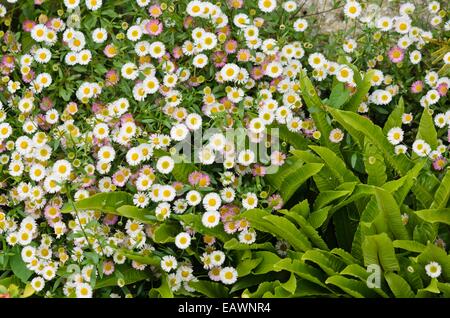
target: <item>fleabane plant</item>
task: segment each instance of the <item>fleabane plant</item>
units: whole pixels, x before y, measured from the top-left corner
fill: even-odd
[[[369,2],[333,0],[332,7],[321,12],[300,1],[260,0],[193,1],[103,0],[9,0],[0,5],[1,40],[0,133],[0,267],[8,273],[0,279],[0,295],[55,297],[143,297],[204,296],[208,297],[334,295],[360,288],[349,296],[399,296],[399,263],[380,266],[392,291],[373,291],[331,275],[327,281],[312,252],[330,259],[340,257],[334,275],[344,270],[342,258],[358,267],[373,265],[367,252],[377,244],[387,246],[390,254],[410,241],[407,250],[422,253],[411,267],[420,269],[424,286],[414,286],[410,293],[450,293],[448,256],[445,248],[450,220],[442,215],[449,199],[448,154],[450,114],[448,101],[450,52],[448,39],[450,24],[445,1],[424,3],[406,2],[388,9]],[[340,15],[344,22],[331,35],[320,28],[323,14]],[[412,210],[433,210],[410,217],[415,227],[418,218],[433,229],[406,229]],[[275,281],[270,286],[260,277],[273,271]],[[355,218],[363,221],[347,229],[339,226]],[[425,177],[414,188],[411,183],[423,169]],[[347,214],[347,204],[354,204],[358,215]],[[353,243],[343,239],[346,230],[355,238]],[[301,286],[305,279],[319,287]],[[335,224],[336,234],[330,233],[329,223]],[[384,219],[373,213],[392,214]],[[386,199],[391,209],[381,204]]]

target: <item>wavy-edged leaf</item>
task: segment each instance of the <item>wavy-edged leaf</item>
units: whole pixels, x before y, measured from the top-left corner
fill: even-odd
[[[278,280],[274,281],[269,281],[271,282],[265,281],[258,285],[258,287],[256,291],[252,293],[247,289],[242,293],[242,297],[245,298],[260,298],[264,297],[265,294],[269,292],[273,292],[275,288],[280,286],[280,282],[281,281]]]
[[[330,124],[327,119],[327,114],[322,108],[322,102],[317,94],[316,90],[306,74],[306,70],[301,70],[299,76],[299,80],[302,94],[301,95],[308,109],[313,120],[315,125],[321,133],[320,141],[322,145],[326,146],[337,154],[340,155],[339,145],[330,141],[328,137],[332,129]]]
[[[338,273],[345,267],[345,263],[341,259],[334,255],[326,251],[321,250],[317,249],[312,249],[305,252],[302,257],[302,261],[309,261],[314,263],[318,265],[326,274],[330,275],[334,275]]]
[[[310,213],[310,209],[309,204],[307,199],[306,199],[298,203],[291,208],[290,211],[298,214],[304,217],[304,218],[308,218]]]
[[[141,222],[144,223],[150,224],[154,224],[156,220],[156,216],[150,210],[146,209],[139,208],[135,206],[129,205],[123,205],[119,207],[118,207],[115,212],[111,213],[117,215],[122,216],[136,220]]]
[[[14,251],[14,255],[10,257],[9,262],[10,267],[16,277],[20,279],[23,283],[26,283],[33,273],[32,271],[27,268],[25,263],[22,259],[22,257],[19,249],[15,247]]]
[[[378,148],[368,141],[368,138],[365,138],[364,147],[364,153],[363,158],[365,169],[368,175],[367,183],[371,185],[382,186],[387,181],[386,167],[383,156],[379,152]]]
[[[364,259],[364,264],[367,266],[374,264],[380,265],[385,271],[398,271],[400,267],[397,259],[393,245],[391,240],[386,233],[383,233],[375,235],[365,236],[362,246],[363,255]]]
[[[275,234],[286,240],[296,251],[305,251],[311,249],[311,244],[304,235],[297,229],[295,225],[286,218],[279,216],[272,215],[268,214],[262,218],[267,221],[272,225],[271,228]]]
[[[436,192],[434,196],[434,199],[430,207],[432,209],[436,209],[443,208],[447,207],[447,204],[450,198],[450,169],[447,169],[447,170],[443,178],[440,183],[439,187]]]
[[[335,170],[337,175],[341,176],[341,182],[359,182],[359,179],[355,176],[351,170],[347,168],[345,162],[340,158],[332,151],[326,147],[314,146],[309,146],[309,148],[316,152],[319,156],[327,165],[330,169]]]
[[[415,184],[416,183],[416,179],[423,168],[427,162],[427,160],[419,160],[415,165],[405,176],[395,181],[401,183],[401,186],[396,189],[395,189],[393,194],[399,206],[401,205],[412,188]]]
[[[329,250],[328,246],[313,226],[311,226],[307,220],[302,216],[293,212],[288,211],[290,212],[285,212],[285,215],[292,218],[300,227],[300,229],[309,239],[314,245],[324,250]]]
[[[402,116],[405,111],[403,97],[400,97],[398,104],[390,114],[383,128],[383,132],[386,136],[390,129],[391,129],[395,127],[401,127],[403,123],[402,122]]]
[[[121,277],[125,283],[124,285],[129,285],[152,277],[152,273],[148,271],[144,271],[136,270],[132,268],[125,265],[117,266],[116,271],[120,271]],[[116,274],[112,276],[105,276],[101,279],[97,280],[94,289],[101,289],[106,287],[117,286],[117,282],[118,278]]]
[[[130,193],[119,191],[115,191],[117,192],[99,193],[95,194],[92,196],[81,200],[74,203],[76,210],[95,210],[110,213],[117,213],[117,208],[118,208],[124,205],[133,205],[133,197]],[[74,208],[71,203],[66,203],[61,210],[62,213],[66,213],[73,212]]]
[[[427,107],[425,107],[422,113],[421,119],[420,120],[419,127],[417,135],[417,139],[422,139],[430,145],[432,149],[436,149],[437,145],[438,147],[437,140],[438,140],[436,131],[433,119],[430,113],[430,109]]]
[[[415,214],[422,219],[427,222],[432,223],[443,223],[449,225],[450,225],[450,208],[446,208],[444,209],[430,209],[415,211]]]
[[[315,210],[319,210],[324,207],[328,205],[332,202],[338,199],[340,199],[349,195],[353,191],[324,191],[320,192],[316,199],[314,203],[314,208]]]
[[[203,295],[207,296],[209,298],[224,298],[229,297],[229,289],[222,284],[220,283],[202,280],[194,281],[191,280],[188,285]]]
[[[315,184],[320,192],[330,190],[335,190],[342,182],[342,177],[338,174],[336,174],[336,171],[332,170],[326,165],[316,174],[313,177]],[[294,156],[298,158],[307,163],[322,163],[324,162],[321,158],[309,151],[303,151],[295,149],[290,151]]]
[[[298,160],[300,159],[293,156],[288,158],[287,158],[284,164],[280,167],[276,173],[266,175],[265,178],[269,183],[277,189],[280,189],[284,180],[287,176],[291,174],[301,167],[304,163],[303,160]]]
[[[450,284],[448,283],[444,283],[438,282],[438,288],[443,294],[444,298],[450,298]]]
[[[273,128],[277,128],[278,130],[278,137],[283,141],[296,148],[297,149],[307,149],[309,142],[309,140],[307,139],[302,135],[298,133],[290,131],[286,126],[287,125],[274,125]]]
[[[156,288],[152,288],[149,293],[149,297],[152,298],[162,297],[163,298],[173,298],[174,296],[171,288],[170,285],[167,273],[163,273],[161,279],[161,283],[160,287]]]
[[[402,177],[411,169],[413,164],[411,160],[404,155],[394,155],[394,147],[389,142],[379,126],[375,125],[371,120],[367,118],[352,112],[339,110],[327,107],[327,111],[352,134],[355,130],[359,133],[355,137],[359,139],[360,146],[363,144],[362,135],[366,138],[381,151],[388,162]]]
[[[335,248],[330,251],[333,255],[337,255],[338,256],[348,265],[356,263],[358,263],[358,261],[348,252],[341,248]]]
[[[368,288],[366,284],[358,280],[351,279],[340,275],[335,275],[328,278],[325,283],[333,285],[341,289],[349,295],[355,298],[375,298],[380,296],[372,290]]]
[[[332,89],[329,97],[327,101],[325,102],[330,106],[336,108],[340,108],[349,100],[350,94],[349,90],[345,88],[344,83],[340,82],[337,82]]]
[[[319,172],[322,168],[323,164],[312,163],[308,163],[289,174],[283,181],[280,189],[279,190],[284,201],[287,202],[295,192],[305,181]]]
[[[243,260],[237,265],[236,269],[238,273],[238,277],[241,277],[239,278],[246,276],[251,273],[253,269],[254,269],[261,263],[262,259],[263,258],[257,258],[253,259],[247,259]]]
[[[369,278],[371,274],[372,273],[365,268],[358,264],[350,264],[345,268],[341,272],[340,274],[346,276],[357,278],[362,282],[367,284]],[[380,288],[375,287],[370,289],[372,290],[379,295],[384,298],[389,298],[389,295],[381,288]]]
[[[389,286],[389,287],[396,298],[413,298],[416,296],[415,295],[410,286],[405,279],[398,275],[394,273],[390,272],[386,272],[384,276]]]
[[[368,70],[365,74],[362,80],[361,80],[356,76],[354,77],[356,84],[356,93],[354,93],[349,101],[345,104],[344,109],[351,111],[356,112],[358,108],[369,91],[372,85],[371,84],[371,80],[373,76],[374,72],[373,70]],[[357,75],[358,71],[354,72]]]
[[[159,243],[164,243],[173,242],[175,241],[175,237],[180,231],[178,226],[174,224],[164,223],[162,223],[155,229],[152,238],[154,242]]]
[[[274,268],[274,264],[278,263],[281,259],[277,254],[271,252],[265,251],[256,251],[258,252],[254,252],[254,258],[258,259],[262,259],[261,260],[256,268],[254,268],[253,273],[257,275],[264,274],[269,272],[278,271],[278,270]]]
[[[398,248],[412,252],[422,253],[421,252],[427,247],[419,242],[410,240],[394,240],[393,243],[394,248]]]
[[[428,264],[429,262],[433,261],[437,262],[441,265],[442,269],[442,278],[446,281],[450,281],[450,255],[447,254],[445,250],[439,247],[434,244],[429,242],[426,247],[424,251],[417,257],[418,263],[424,266]]]
[[[121,249],[120,252],[122,254],[127,258],[135,261],[142,264],[152,265],[155,266],[159,266],[162,259],[158,256],[150,254],[151,255],[144,255],[124,249]]]
[[[409,237],[408,233],[405,227],[402,222],[400,210],[395,200],[391,194],[387,191],[381,188],[374,187],[374,192],[377,203],[378,206],[383,215],[383,217],[390,230],[393,234],[394,238],[399,239],[408,239]]]
[[[309,215],[308,221],[311,225],[312,227],[316,229],[323,225],[323,224],[326,220],[328,216],[329,211],[331,210],[332,206],[328,206],[313,212]]]
[[[257,243],[249,244],[241,243],[235,238],[233,238],[228,241],[226,241],[223,247],[228,250],[266,250],[274,252],[276,251],[272,243],[268,242],[261,243]]]
[[[274,268],[278,270],[285,270],[295,274],[300,277],[324,288],[329,289],[324,283],[327,277],[328,276],[318,269],[310,265],[304,263],[298,260],[293,259],[285,258],[280,261],[274,265]]]

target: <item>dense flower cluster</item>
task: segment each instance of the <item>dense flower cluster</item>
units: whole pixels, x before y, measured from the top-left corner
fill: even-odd
[[[365,4],[353,0],[343,1],[337,9],[354,27],[335,36],[333,49],[321,48],[322,36],[312,37],[314,16],[303,15],[299,1],[263,0],[192,1],[8,0],[0,8],[0,19],[6,27],[1,33],[2,38],[0,97],[0,238],[4,241],[2,249],[17,252],[24,267],[21,279],[28,281],[35,292],[44,296],[93,297],[95,285],[114,276],[113,295],[139,293],[126,289],[126,271],[136,271],[153,280],[163,277],[172,293],[188,294],[196,292],[190,283],[205,277],[229,286],[238,280],[237,260],[229,257],[220,236],[235,240],[244,247],[259,242],[260,234],[241,213],[256,208],[272,211],[280,210],[286,202],[264,179],[273,170],[284,166],[292,146],[268,132],[271,127],[320,145],[348,143],[345,127],[332,123],[333,128],[326,136],[305,106],[300,79],[302,72],[309,73],[320,97],[329,96],[331,85],[340,84],[349,96],[356,92],[356,77],[370,70],[370,89],[355,110],[375,121],[385,119],[403,95],[406,106],[396,122],[401,124],[384,133],[398,155],[428,157],[434,170],[442,170],[447,166],[450,117],[448,100],[450,52],[443,52],[432,65],[429,49],[450,27],[440,2],[434,1],[420,9],[410,2],[402,3],[396,15],[366,18]],[[438,132],[434,140],[412,134],[424,109],[429,111]],[[177,154],[177,145],[188,142],[195,133],[215,128],[213,133],[196,142],[194,155],[188,160]],[[129,200],[126,211],[101,209],[110,203],[98,198],[98,193],[115,193]],[[242,129],[246,145],[239,148],[226,132]],[[284,257],[291,246],[282,239],[274,243],[279,256]],[[425,269],[430,277],[439,277],[442,267],[433,261]],[[97,197],[99,206],[86,208],[76,204]],[[262,159],[255,146],[269,148],[268,160]],[[425,22],[416,15],[418,10],[428,18]]]

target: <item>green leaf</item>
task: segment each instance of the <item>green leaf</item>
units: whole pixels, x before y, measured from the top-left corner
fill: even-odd
[[[200,281],[191,281],[189,282],[189,286],[196,290],[198,292],[208,297],[209,298],[226,298],[230,296],[229,293],[229,289],[222,284],[220,283],[202,280],[198,280]]]
[[[431,117],[430,111],[428,107],[425,107],[423,111],[419,125],[418,133],[416,139],[422,139],[430,145],[432,149],[436,149],[437,145],[438,146],[437,142],[438,138],[437,139],[437,134],[432,116]]]
[[[402,125],[402,116],[405,111],[403,97],[400,97],[398,104],[390,114],[383,128],[383,132],[386,136],[390,129],[391,129],[395,127],[401,127]]]
[[[338,174],[333,170],[326,165],[315,175],[313,177],[315,183],[320,192],[328,190],[333,190],[337,187],[342,183],[342,176]],[[324,161],[319,157],[309,151],[302,151],[294,149],[290,151],[294,156],[301,160],[301,162],[312,163],[323,163]]]
[[[386,221],[384,221],[388,226],[390,230],[393,234],[394,238],[401,239],[408,239],[409,237],[408,233],[405,227],[402,222],[400,210],[395,200],[391,194],[387,191],[381,188],[374,187],[374,192],[378,207],[382,213],[382,218]]]
[[[297,281],[294,274],[292,272],[289,279],[289,280],[282,284],[281,283],[281,287],[285,289],[287,291],[292,294],[294,293],[297,287]]]
[[[290,217],[300,226],[300,230],[305,234],[314,245],[324,250],[329,250],[328,246],[313,226],[311,226],[307,220],[302,216],[293,212],[289,212],[284,213],[289,217]]]
[[[347,266],[344,270],[342,270],[340,274],[346,276],[355,277],[353,278],[358,278],[359,280],[367,285],[368,279],[370,275],[370,271],[369,273],[365,268],[360,265],[356,264],[352,264]],[[376,287],[370,289],[379,295],[384,298],[389,298],[389,295],[384,292],[382,288],[378,288]]]
[[[208,228],[204,226],[201,220],[202,216],[198,214],[194,214],[190,213],[190,214],[177,215],[173,215],[172,218],[182,221],[186,225],[190,226],[196,231],[204,235],[208,235],[213,236],[220,240],[220,241],[225,242],[229,241],[232,237],[231,235],[227,234],[221,226],[217,226],[212,228]]]
[[[19,297],[22,298],[27,298],[32,296],[35,292],[35,290],[30,283],[27,283],[21,296]]]
[[[312,249],[305,252],[302,257],[302,261],[308,261],[312,262],[316,264],[328,275],[334,275],[338,273],[345,267],[345,263],[341,259],[334,255],[326,251],[321,250],[317,249]]]
[[[187,183],[189,174],[197,170],[195,165],[190,163],[176,163],[171,173],[176,180],[185,183]]]
[[[394,241],[393,242],[393,246],[396,248],[398,248],[406,250],[412,252],[422,253],[426,246],[418,242],[410,240],[396,240]]]
[[[341,198],[346,197],[350,194],[351,194],[351,191],[322,191],[324,192],[320,192],[316,199],[314,203],[314,208],[315,210],[319,210],[328,205],[332,202],[336,200]]]
[[[324,164],[308,163],[286,176],[282,183],[281,187],[279,190],[284,201],[287,202],[296,191],[305,181],[319,172],[322,168]]]
[[[273,125],[268,128],[273,128],[278,129],[278,137],[283,141],[296,148],[297,149],[307,149],[309,142],[304,136],[298,133],[290,131],[286,126],[287,125]]]
[[[306,218],[308,217],[310,213],[310,209],[309,204],[307,199],[306,199],[298,203],[291,208],[290,211],[298,214]]]
[[[125,282],[125,285],[129,285],[147,279],[151,278],[152,276],[151,272],[145,271],[136,270],[125,265],[120,265],[115,269],[121,273],[121,276]],[[101,289],[106,287],[117,286],[118,277],[115,275],[112,276],[105,276],[101,279],[97,280],[94,289]]]
[[[348,252],[341,248],[335,248],[331,250],[331,253],[340,257],[347,265],[357,263],[359,262]]]
[[[139,221],[143,223],[150,224],[154,224],[156,220],[154,213],[147,209],[138,208],[138,207],[130,205],[123,205],[116,209],[115,213],[111,214],[115,214]]]
[[[161,243],[174,242],[175,240],[175,236],[180,232],[179,230],[179,226],[178,226],[174,224],[163,223],[154,231],[153,240],[157,243]]]
[[[280,216],[270,215],[264,215],[263,219],[271,223],[275,229],[274,233],[278,233],[280,237],[284,239],[297,251],[305,251],[311,248],[311,244],[305,237],[296,227],[295,225],[286,218]],[[302,217],[298,215],[299,219]]]
[[[119,253],[123,254],[126,258],[137,261],[138,263],[151,265],[156,266],[160,266],[161,261],[160,257],[159,257],[155,255],[146,255],[138,254],[138,253],[123,249],[121,249]]]
[[[20,279],[22,282],[26,284],[28,280],[31,276],[33,272],[27,268],[25,263],[22,259],[21,255],[20,250],[19,248],[14,248],[14,254],[9,260],[11,269],[16,277]]]
[[[404,176],[411,169],[413,164],[412,161],[403,155],[394,155],[394,147],[387,140],[380,127],[376,125],[369,119],[352,112],[339,110],[327,107],[327,111],[348,131],[358,142],[361,146],[363,144],[362,135],[364,135],[372,144],[378,148],[392,167],[402,176]]]
[[[242,297],[249,298],[262,298],[267,292],[271,292],[274,291],[275,287],[279,287],[280,285],[280,280],[275,280],[277,281],[273,281],[269,282],[267,281],[260,283],[256,291],[252,293],[247,289],[242,293]]]
[[[371,80],[375,71],[371,70],[367,71],[362,80],[361,80],[357,77],[359,77],[358,70],[354,70],[355,75],[354,78],[356,83],[356,87],[357,91],[352,96],[350,100],[344,107],[347,110],[351,111],[356,112],[358,108],[369,91],[371,87]]]
[[[430,207],[430,208],[435,209],[444,208],[446,207],[450,197],[450,169],[447,169],[447,170],[443,178],[440,183],[439,187],[436,192],[434,196],[434,199]]]
[[[294,157],[289,157],[281,167],[279,167],[278,171],[275,173],[266,175],[265,178],[271,185],[277,189],[279,189],[282,187],[282,183],[286,177],[294,172],[303,165],[303,160],[299,160],[298,158]]]
[[[102,193],[98,193],[90,197],[81,200],[74,203],[76,210],[95,210],[110,213],[117,213],[118,208],[124,205],[133,205],[133,198],[131,194],[126,192],[117,191],[117,192]],[[65,213],[73,212],[74,208],[71,203],[66,203],[60,212]]]
[[[322,145],[323,145],[340,155],[339,145],[331,142],[328,138],[332,128],[327,118],[326,112],[322,109],[323,105],[314,87],[306,74],[306,70],[302,70],[299,75],[300,86],[303,100],[304,100],[316,127],[321,133],[320,141]]]
[[[345,267],[340,273],[342,275],[354,277],[359,279],[362,281],[366,282],[370,274],[365,268],[358,264],[350,264]]]
[[[151,289],[149,293],[149,297],[154,298],[161,296],[163,298],[173,298],[174,296],[171,289],[168,279],[168,275],[165,273],[163,273],[161,279],[161,284],[159,288],[155,288]]]
[[[257,243],[250,244],[240,243],[235,237],[224,243],[224,249],[231,250],[255,250],[253,249],[260,250],[266,250],[270,251],[275,252],[275,249],[271,242]]]
[[[295,259],[294,260],[287,258],[281,260],[274,265],[274,269],[279,270],[277,271],[284,270],[293,273],[302,278],[320,286],[324,288],[328,289],[324,282],[327,276],[320,270],[314,267]]]
[[[386,233],[383,233],[375,235],[365,236],[362,246],[364,260],[364,264],[367,266],[374,264],[380,265],[384,271],[398,271],[400,267],[397,259],[395,253],[394,247],[390,239]]]
[[[340,275],[335,275],[330,277],[326,280],[326,284],[330,284],[335,286],[341,289],[349,295],[356,298],[373,298],[378,296],[374,291],[368,288],[366,284],[358,280],[351,279],[344,277]]]
[[[450,208],[446,208],[444,209],[430,209],[415,211],[415,214],[422,219],[427,222],[432,223],[443,223],[449,225],[450,225]]]
[[[386,167],[383,156],[379,152],[378,148],[368,141],[368,138],[364,138],[364,153],[363,157],[365,169],[368,175],[367,184],[373,185],[380,186],[384,185],[387,179],[386,171]]]
[[[93,15],[88,15],[86,19],[84,21],[84,27],[85,25],[87,29],[91,30],[95,25],[97,21],[97,16]]]
[[[391,290],[396,298],[413,298],[416,296],[415,295],[407,281],[400,276],[394,273],[390,272],[386,272],[385,274],[385,278]]]
[[[256,259],[261,259],[260,263],[258,265],[253,271],[254,274],[258,275],[263,274],[274,271],[278,271],[274,268],[274,264],[278,263],[281,259],[279,256],[274,253],[266,251],[258,251],[254,253]]]
[[[273,215],[266,211],[259,209],[251,209],[241,214],[241,216],[247,219],[252,227],[256,229],[276,236],[285,240],[297,251],[304,251],[311,248],[311,244],[303,233],[298,230],[294,224],[285,218]]]
[[[236,269],[238,273],[238,277],[241,277],[239,278],[246,276],[251,273],[253,269],[254,269],[261,263],[262,259],[263,258],[258,258],[254,259],[246,259],[241,262],[237,265]]]
[[[351,170],[347,168],[345,162],[340,158],[332,151],[326,147],[314,146],[310,146],[310,148],[319,155],[322,160],[326,163],[329,168],[335,171],[336,175],[340,176],[342,181],[340,182],[359,182],[359,179],[355,176]]]
[[[439,263],[442,268],[442,278],[446,281],[450,281],[450,255],[447,255],[445,250],[437,246],[430,242],[425,249],[417,258],[418,262],[423,266],[426,266],[429,262],[433,261]]]
[[[329,99],[328,98],[327,104],[335,108],[341,108],[348,100],[350,96],[350,94],[349,90],[345,88],[344,84],[342,82],[338,82],[332,89]]]
[[[328,216],[328,214],[331,208],[331,206],[327,206],[310,214],[308,221],[311,225],[312,227],[316,229],[320,227],[326,220]]]

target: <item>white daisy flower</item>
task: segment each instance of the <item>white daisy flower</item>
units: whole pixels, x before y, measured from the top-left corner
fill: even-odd
[[[175,245],[180,249],[185,249],[189,247],[191,243],[191,238],[189,234],[185,232],[182,232],[178,234],[177,235],[175,238]]]

